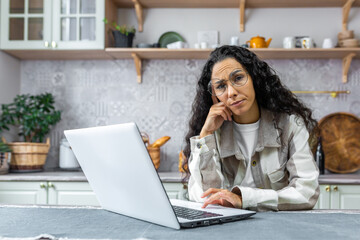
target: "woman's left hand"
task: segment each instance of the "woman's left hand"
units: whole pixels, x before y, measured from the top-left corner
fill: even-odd
[[[203,198],[210,195],[211,193],[211,196],[206,199],[202,207],[203,208],[210,204],[218,204],[226,207],[241,208],[242,208],[242,197],[228,190],[222,189],[211,188],[206,191],[205,191],[201,197]]]

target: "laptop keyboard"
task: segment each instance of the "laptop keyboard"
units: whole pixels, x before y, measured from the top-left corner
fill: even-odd
[[[209,212],[192,209],[178,206],[173,206],[174,209],[177,216],[185,219],[191,220],[205,218],[222,216],[224,215],[212,213]]]

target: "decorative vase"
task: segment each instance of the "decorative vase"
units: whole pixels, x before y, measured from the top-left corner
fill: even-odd
[[[126,35],[122,33],[119,31],[114,31],[112,32],[114,37],[115,47],[126,48],[131,48],[133,43],[133,39],[135,35],[134,33],[128,33],[128,35]]]

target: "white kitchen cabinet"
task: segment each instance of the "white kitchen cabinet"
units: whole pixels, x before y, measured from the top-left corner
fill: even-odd
[[[43,181],[39,182],[23,181],[0,181],[0,204],[41,204],[64,205],[87,205],[100,206],[95,195],[87,182],[49,182]]]
[[[320,185],[320,194],[319,199],[314,209],[360,209],[360,185]]]
[[[9,181],[7,182],[0,182],[0,204],[47,204],[47,195],[46,182],[13,182]]]
[[[92,190],[90,186],[87,182],[48,182],[48,204],[55,205],[73,205],[96,206],[100,206],[95,194]]]
[[[105,4],[104,0],[28,0],[1,0],[1,49],[54,49],[64,50],[81,49],[104,49],[104,25],[103,20],[105,16]]]
[[[187,194],[186,193],[186,189],[185,191],[184,187],[182,183],[163,183],[163,185],[167,194],[170,199],[184,199],[187,197],[183,195]]]
[[[63,205],[93,206],[99,206],[95,193],[92,190],[88,182],[76,182],[68,181],[70,182],[47,181],[0,181],[0,204],[40,204]],[[182,183],[162,183],[169,197],[172,198],[184,199],[184,189]]]

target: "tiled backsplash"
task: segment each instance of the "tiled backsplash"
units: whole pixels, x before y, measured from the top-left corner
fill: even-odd
[[[161,148],[161,162],[159,171],[178,171],[178,154],[183,146],[183,139],[187,129],[187,125],[192,102],[195,94],[196,84],[205,60],[155,60],[143,61],[143,84],[136,83],[136,71],[132,60],[105,60],[103,61],[22,61],[21,72],[21,93],[27,93],[36,94],[46,92],[50,92],[55,96],[57,108],[62,111],[62,121],[53,128],[50,135],[52,147],[45,168],[53,168],[58,166],[59,144],[60,140],[63,136],[63,130],[78,128],[121,123],[135,121],[141,130],[149,134],[151,142],[165,135],[171,136],[171,140]],[[298,95],[298,96],[314,110],[315,117],[319,119],[333,112],[350,112],[360,117],[360,60],[356,59],[351,64],[347,84],[341,83],[342,73],[342,61],[338,59],[328,60],[271,60],[267,61],[279,74],[284,84],[292,90],[350,90],[352,94],[340,94],[337,98],[333,98],[329,95],[319,94]]]

